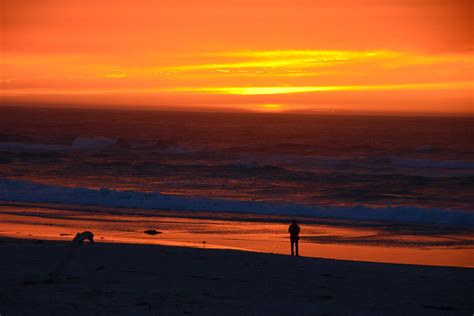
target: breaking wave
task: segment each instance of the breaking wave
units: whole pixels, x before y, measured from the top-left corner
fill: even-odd
[[[244,213],[275,215],[302,216],[355,220],[366,220],[407,222],[423,224],[433,224],[474,226],[474,212],[468,212],[455,210],[434,208],[427,208],[412,206],[403,206],[374,208],[363,206],[333,207],[312,206],[308,205],[283,203],[279,204],[211,198],[199,198],[165,195],[158,192],[149,193],[136,191],[120,191],[108,189],[72,188],[60,186],[47,185],[24,181],[0,178],[0,200],[11,201],[53,203],[81,205],[95,205],[100,206],[184,211],[206,211]]]

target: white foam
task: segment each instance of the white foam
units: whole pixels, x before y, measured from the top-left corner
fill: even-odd
[[[474,211],[463,211],[434,208],[426,208],[411,206],[384,207],[374,208],[363,206],[335,207],[325,207],[294,204],[277,204],[247,201],[242,201],[219,199],[211,199],[164,195],[158,192],[149,193],[134,191],[119,191],[103,188],[98,190],[86,188],[69,188],[60,186],[46,185],[23,181],[0,178],[0,200],[7,201],[15,201],[72,204],[79,205],[92,205],[116,207],[185,211],[207,211],[281,215],[358,220],[367,220],[407,222],[427,224],[459,225],[474,226]]]

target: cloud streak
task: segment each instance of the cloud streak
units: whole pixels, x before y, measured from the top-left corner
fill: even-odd
[[[314,86],[294,86],[280,87],[276,86],[266,87],[225,87],[203,88],[177,88],[165,90],[171,92],[194,92],[220,94],[249,95],[261,95],[286,94],[316,92],[358,91],[385,91],[408,90],[434,90],[457,89],[461,89],[465,90],[474,88],[473,82],[455,82],[451,83],[423,83],[409,84],[375,85],[366,85]]]
[[[319,102],[310,95],[321,94],[332,95],[336,101],[339,95],[348,92],[363,92],[369,102],[373,92],[409,92],[413,102],[430,94],[434,100],[438,92],[443,91],[447,111],[452,99],[464,109],[468,109],[472,101],[468,96],[474,85],[472,77],[473,59],[471,54],[432,54],[416,52],[385,50],[239,50],[223,52],[208,52],[162,57],[146,56],[119,62],[113,59],[108,60],[96,55],[69,56],[42,56],[38,59],[33,55],[17,56],[3,60],[4,78],[0,78],[2,85],[1,95],[19,97],[24,96],[28,97],[54,95],[72,96],[99,95],[137,95],[158,97],[173,95],[177,101],[190,102],[185,98],[181,99],[182,95],[194,94],[197,103],[203,97],[203,105],[210,101],[210,97],[221,95],[234,96],[309,95],[303,103]],[[263,104],[274,104],[280,100],[257,100]],[[225,104],[232,104],[233,100],[228,98]]]

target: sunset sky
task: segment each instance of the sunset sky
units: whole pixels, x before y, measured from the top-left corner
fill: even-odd
[[[473,114],[473,5],[471,0],[273,0],[203,0],[199,1],[119,0],[1,0],[1,43],[2,49],[0,78],[2,101],[6,104],[60,104],[72,106],[147,107],[162,109],[192,109],[243,110],[277,112],[397,112]]]

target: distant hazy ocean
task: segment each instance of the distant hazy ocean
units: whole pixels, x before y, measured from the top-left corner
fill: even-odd
[[[194,113],[127,111],[0,108],[0,200],[133,207],[139,208],[237,212],[317,216],[356,219],[371,219],[443,224],[474,225],[474,118],[337,116]]]

